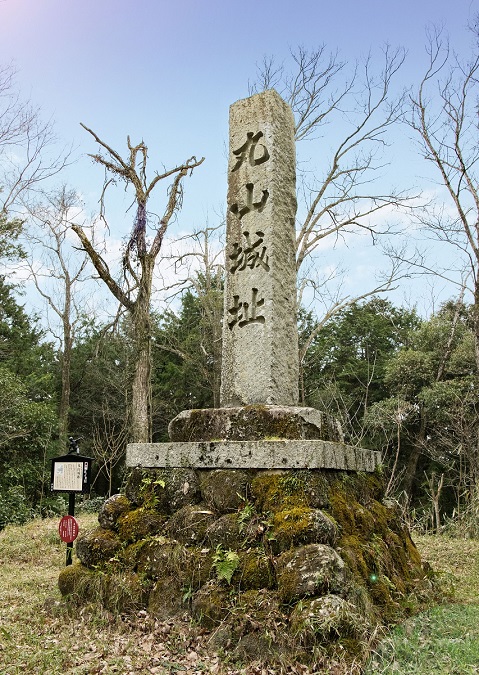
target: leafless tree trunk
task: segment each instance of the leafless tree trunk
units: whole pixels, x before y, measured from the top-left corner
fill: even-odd
[[[72,218],[76,217],[83,206],[77,194],[64,186],[57,191],[43,194],[39,200],[28,207],[30,224],[25,240],[27,246],[30,250],[30,255],[25,264],[38,292],[45,302],[48,329],[60,344],[61,356],[61,393],[59,407],[59,435],[63,443],[67,442],[70,402],[70,377],[72,352],[78,325],[88,313],[88,303],[84,294],[80,293],[79,286],[89,279],[85,272],[88,258],[85,254],[79,256],[67,240]],[[48,316],[51,310],[59,325]]]
[[[423,229],[451,248],[451,253],[456,249],[461,261],[461,267],[465,264],[472,283],[473,317],[475,340],[476,368],[479,374],[479,131],[477,123],[477,110],[479,63],[479,54],[474,54],[468,63],[461,63],[450,50],[448,42],[436,29],[428,36],[427,51],[429,58],[429,66],[415,95],[411,98],[412,112],[410,124],[418,136],[423,157],[435,167],[449,197],[453,213],[441,206],[437,209],[429,208],[421,217]]]
[[[96,135],[92,130],[82,125],[92,136],[106,154],[91,155],[94,161],[100,164],[111,177],[104,185],[102,196],[102,209],[103,213],[105,191],[114,180],[125,182],[125,187],[133,186],[136,211],[133,231],[124,251],[122,262],[122,281],[115,280],[107,264],[81,226],[72,225],[99,276],[113,295],[130,315],[133,327],[135,359],[131,406],[130,440],[136,442],[147,442],[151,440],[151,396],[150,392],[151,368],[151,337],[150,310],[154,267],[170,220],[181,205],[182,195],[182,179],[204,161],[192,157],[183,164],[156,176],[149,182],[146,177],[147,147],[143,142],[133,147],[128,139],[129,157],[125,159]],[[153,190],[158,183],[169,177],[174,177],[169,189],[167,203],[161,219],[147,212],[147,204]],[[147,221],[153,218],[157,221],[153,229],[151,241],[147,240]]]

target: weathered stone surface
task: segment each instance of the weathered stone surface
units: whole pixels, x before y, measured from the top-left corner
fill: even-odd
[[[176,468],[163,464],[157,464],[158,470],[154,471],[143,472],[141,468],[134,468],[128,479],[125,490],[127,498],[134,504],[148,508],[164,514],[170,514],[186,505],[199,503],[201,499],[199,487],[199,478],[196,471],[191,468],[182,468],[180,463]]]
[[[216,627],[222,622],[229,612],[229,590],[213,579],[205,584],[193,595],[191,608],[193,616],[204,626],[211,629]]]
[[[177,578],[173,576],[166,576],[158,580],[149,595],[148,604],[148,611],[151,616],[159,620],[164,621],[172,618],[179,614],[184,608],[182,601],[182,590]]]
[[[240,470],[234,471],[221,469],[216,471],[206,472],[201,478],[200,484],[202,497],[209,506],[220,514],[237,511],[244,504],[248,497],[251,480],[248,474]]]
[[[319,440],[268,440],[263,441],[194,442],[184,443],[129,444],[127,448],[126,465],[130,467],[141,466],[145,468],[193,466],[199,469],[224,468],[238,468],[285,469],[289,468],[308,469],[320,468],[370,472],[380,465],[381,458],[380,453],[339,443]]]
[[[296,211],[294,118],[291,109],[273,89],[234,103],[230,109],[230,137],[226,258],[225,312],[223,342],[221,400],[224,407],[259,404],[295,405],[298,399],[298,353],[296,313],[295,218]]]
[[[142,507],[125,513],[118,519],[118,528],[119,534],[122,540],[129,543],[137,541],[148,536],[157,534],[161,532],[165,521],[166,517],[154,511]]]
[[[173,514],[169,520],[166,529],[169,536],[185,544],[196,544],[200,543],[204,540],[207,528],[213,523],[215,519],[212,511],[204,507],[196,505],[186,505]]]
[[[290,439],[317,439],[342,442],[344,438],[339,422],[334,418],[313,408],[293,406],[289,407],[281,406],[252,405],[243,407],[190,410],[183,411],[170,422],[168,429],[170,440],[176,442],[225,440],[259,440],[275,438]]]
[[[239,566],[233,576],[232,582],[237,585],[243,590],[258,589],[268,589],[273,587],[275,583],[275,577],[271,561],[262,549],[252,549],[239,554],[240,559]]]
[[[360,638],[365,634],[367,626],[364,616],[361,616],[354,605],[338,595],[327,595],[311,600],[304,600],[296,606],[290,617],[290,624],[293,634],[298,635],[304,645],[310,647],[315,644],[340,637]]]
[[[322,511],[318,509],[296,507],[275,513],[272,520],[272,546],[276,553],[284,551],[293,547],[313,543],[333,545],[338,538],[338,528],[332,519]]]
[[[105,529],[117,529],[117,522],[119,517],[130,510],[132,506],[131,502],[127,498],[127,497],[121,494],[116,494],[105,501],[100,510],[98,516],[99,525]]]
[[[235,549],[240,548],[243,537],[241,533],[237,514],[231,513],[222,516],[213,522],[208,528],[206,532],[206,537],[210,545],[214,548],[218,545],[231,549]]]
[[[192,468],[184,468],[180,469],[176,469],[166,476],[166,483],[165,487],[169,502],[170,510],[172,513],[186,505],[196,503],[200,501],[199,479],[197,474]]]
[[[115,555],[121,547],[121,540],[112,530],[99,527],[92,530],[87,531],[78,537],[76,545],[76,552],[79,559],[82,564],[89,568],[93,568],[102,563],[106,562]]]
[[[289,602],[313,595],[320,595],[330,593],[345,593],[348,588],[348,573],[345,563],[334,549],[329,546],[320,544],[309,544],[309,545],[287,551],[278,557],[276,565],[278,588],[280,595],[284,602]]]

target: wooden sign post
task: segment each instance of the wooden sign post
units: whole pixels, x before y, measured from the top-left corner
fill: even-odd
[[[51,492],[69,493],[69,505],[68,516],[72,518],[74,523],[75,495],[89,492],[91,483],[91,470],[92,458],[86,457],[79,454],[78,439],[69,438],[69,445],[70,449],[68,454],[51,460]],[[78,533],[78,526],[75,528],[72,524],[72,532],[76,530],[75,536],[63,539],[62,534],[62,525],[66,517],[64,517],[60,524],[59,531],[61,539],[67,542],[66,565],[70,565],[72,561],[73,542]]]

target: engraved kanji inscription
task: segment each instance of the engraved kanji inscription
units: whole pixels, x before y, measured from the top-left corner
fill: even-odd
[[[262,197],[260,201],[254,202],[253,199],[254,184],[249,182],[246,186],[246,202],[243,204],[235,203],[230,207],[230,211],[241,219],[243,216],[252,211],[262,212],[267,202],[269,195],[269,191],[266,189],[262,190]]]
[[[236,150],[233,150],[233,154],[237,157],[237,161],[231,172],[233,172],[241,167],[246,159],[251,166],[257,166],[267,161],[270,156],[268,151],[265,145],[257,142],[263,137],[263,132],[259,131],[255,135],[252,131],[247,133],[247,140],[241,147]]]
[[[228,321],[228,326],[231,330],[236,325],[242,327],[251,323],[265,323],[265,317],[258,313],[258,309],[264,305],[264,298],[258,298],[258,294],[259,292],[257,288],[252,288],[251,302],[240,302],[240,295],[234,295],[233,298],[234,306],[228,309],[228,313],[233,316],[232,320]]]
[[[256,231],[256,240],[252,242],[249,232],[244,231],[243,236],[246,241],[246,245],[240,246],[237,242],[233,243],[233,252],[228,256],[233,262],[230,268],[230,272],[243,271],[248,267],[251,269],[261,267],[268,272],[270,271],[269,262],[269,258],[266,252],[266,246],[262,245],[264,240],[264,233],[260,231]]]

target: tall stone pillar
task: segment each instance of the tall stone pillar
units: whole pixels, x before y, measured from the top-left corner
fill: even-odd
[[[230,109],[230,132],[228,178],[225,309],[224,314],[221,404],[224,408],[256,404],[292,406],[298,402],[298,342],[297,329],[295,243],[295,220],[296,208],[294,119],[291,109],[273,89],[234,103]]]

